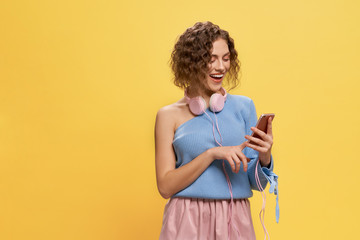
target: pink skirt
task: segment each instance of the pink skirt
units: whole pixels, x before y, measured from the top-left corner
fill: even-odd
[[[255,233],[251,216],[250,203],[248,199],[234,199],[232,208],[230,211],[230,200],[217,200],[205,199],[183,198],[172,198],[167,203],[164,210],[163,222],[160,236],[160,240],[232,240],[244,239],[249,240],[256,239]]]

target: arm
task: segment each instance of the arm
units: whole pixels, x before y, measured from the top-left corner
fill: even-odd
[[[246,131],[247,135],[245,137],[246,139],[251,140],[261,145],[259,146],[253,145],[248,143],[248,141],[244,143],[247,147],[245,150],[245,155],[251,159],[251,162],[249,164],[249,170],[248,174],[250,182],[252,189],[259,190],[255,179],[255,175],[256,163],[260,159],[257,171],[261,184],[262,188],[265,189],[268,181],[265,175],[267,175],[266,173],[273,170],[274,165],[273,160],[271,153],[272,141],[272,128],[270,119],[268,125],[268,129],[267,134],[253,127],[255,127],[257,120],[257,116],[255,106],[252,100],[250,100],[250,104],[248,110],[248,116],[246,120]],[[256,138],[250,137],[252,130],[261,136],[262,140]],[[270,171],[264,171],[266,167]]]
[[[248,147],[247,149],[255,160],[249,163],[249,178],[252,189],[260,191],[256,183],[255,176],[256,166],[258,159],[260,163],[257,169],[257,171],[262,189],[266,189],[265,188],[269,180],[270,185],[269,192],[277,195],[276,200],[276,222],[279,222],[279,206],[278,177],[273,171],[274,166],[273,159],[271,153],[271,148],[273,143],[272,124],[272,120],[273,119],[269,118],[266,133],[254,127],[256,123],[256,113],[254,104],[251,99],[250,106],[250,115],[248,123],[249,125],[246,130],[249,134],[245,138],[252,141],[256,142],[259,146],[254,145],[247,142],[244,144]],[[254,138],[250,136],[251,132],[248,127],[256,133],[262,138],[260,139]],[[256,151],[258,156],[256,158]]]
[[[176,159],[172,144],[174,133],[174,121],[168,109],[167,110],[161,109],[157,114],[155,126],[155,158],[157,182],[158,189],[162,197],[166,199],[188,186],[197,179],[206,168],[211,164],[213,160],[210,156],[208,151],[204,152],[187,164],[180,168],[175,168]]]
[[[174,137],[174,123],[173,114],[168,110],[161,109],[157,114],[155,126],[155,158],[157,182],[158,189],[162,197],[166,199],[193,183],[206,169],[215,159],[224,159],[229,162],[234,172],[238,172],[240,169],[240,161],[242,161],[246,170],[247,165],[247,160],[245,156],[242,152],[242,150],[245,146],[243,145],[227,147],[217,147],[209,149],[199,155],[190,162],[183,166],[178,168],[175,167],[176,159],[175,154],[172,146],[172,142]]]

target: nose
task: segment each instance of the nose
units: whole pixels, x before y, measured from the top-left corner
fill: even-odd
[[[225,69],[224,64],[222,60],[218,60],[220,61],[217,61],[217,63],[215,67],[216,70],[219,71],[223,72]]]

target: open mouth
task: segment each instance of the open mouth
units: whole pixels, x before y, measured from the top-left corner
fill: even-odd
[[[224,74],[212,74],[208,75],[212,78],[212,80],[218,83],[219,82],[221,82],[224,76]]]

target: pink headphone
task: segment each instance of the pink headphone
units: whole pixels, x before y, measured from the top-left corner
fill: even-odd
[[[186,102],[189,106],[190,111],[195,115],[199,115],[203,114],[206,110],[207,106],[206,102],[203,97],[199,96],[192,98],[188,97],[187,93],[187,89],[186,89],[184,94]],[[223,108],[226,100],[227,94],[226,90],[222,87],[221,86],[220,92],[221,90],[222,94],[216,93],[212,94],[209,101],[209,107],[211,111],[216,112],[220,112]]]

